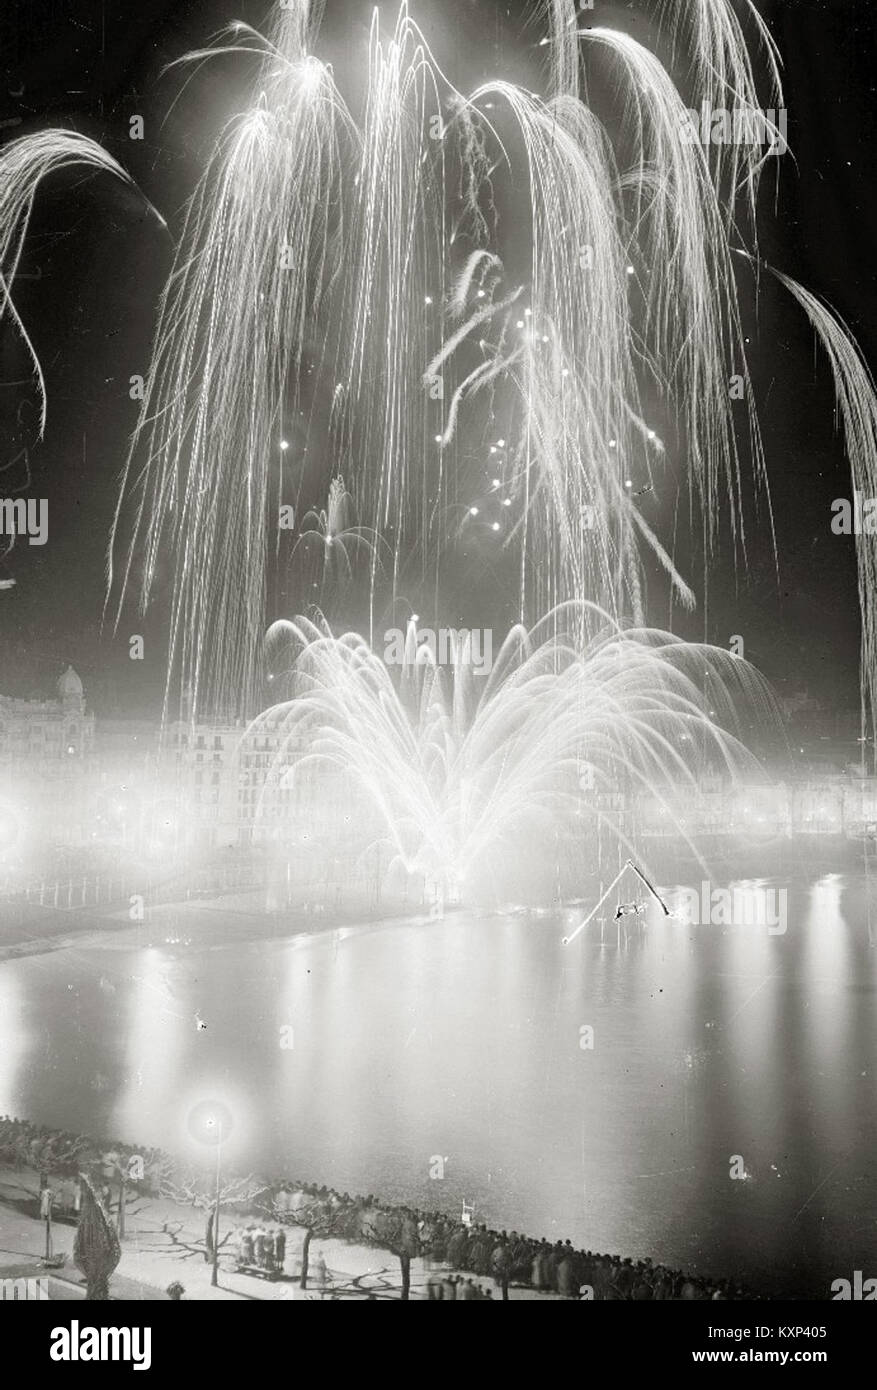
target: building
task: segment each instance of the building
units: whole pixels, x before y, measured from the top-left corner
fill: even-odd
[[[71,826],[82,826],[85,821],[85,772],[94,750],[95,716],[87,712],[82,682],[73,668],[69,666],[58,681],[56,699],[23,699],[0,696],[0,868],[5,872],[23,872],[68,839]]]
[[[71,665],[58,680],[58,698],[53,700],[26,700],[0,696],[0,766],[7,774],[19,772],[28,777],[54,782],[75,779],[94,749],[95,715],[87,713],[82,681]]]
[[[165,737],[161,761],[165,786],[174,786],[203,843],[216,848],[276,843],[293,836],[313,845],[350,818],[349,790],[346,794],[341,781],[310,765],[297,766],[304,750],[289,739],[282,714],[271,711],[252,724],[173,724]]]

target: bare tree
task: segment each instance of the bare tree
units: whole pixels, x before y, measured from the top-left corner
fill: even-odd
[[[420,1223],[414,1214],[405,1210],[387,1210],[370,1207],[364,1215],[363,1230],[364,1237],[370,1243],[387,1249],[399,1259],[401,1271],[401,1300],[409,1301],[411,1260],[422,1253]]]
[[[159,1195],[180,1205],[191,1206],[206,1213],[204,1241],[204,1261],[210,1263],[216,1252],[215,1215],[218,1207],[249,1207],[264,1190],[265,1185],[252,1175],[230,1178],[220,1185],[218,1193],[210,1180],[203,1173],[175,1168],[172,1173],[166,1169],[159,1173]],[[226,1232],[219,1244],[219,1249],[227,1242],[230,1232]]]
[[[304,1232],[301,1255],[300,1288],[304,1290],[308,1285],[310,1245],[313,1238],[323,1239],[346,1236],[350,1213],[346,1207],[340,1207],[329,1198],[313,1196],[307,1193],[299,1192],[294,1206],[280,1194],[275,1194],[265,1209],[272,1219],[280,1224],[301,1227]]]

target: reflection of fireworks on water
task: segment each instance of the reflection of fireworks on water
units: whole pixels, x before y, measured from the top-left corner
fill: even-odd
[[[601,794],[627,787],[635,798],[649,793],[672,808],[705,766],[737,773],[752,764],[741,745],[716,719],[732,724],[735,699],[769,708],[763,683],[752,669],[719,649],[683,643],[669,634],[647,629],[623,630],[592,605],[571,606],[551,614],[531,632],[516,627],[503,644],[489,673],[478,675],[464,643],[451,645],[448,667],[437,666],[429,648],[410,643],[409,658],[396,681],[380,657],[355,633],[337,636],[305,619],[274,625],[272,645],[293,645],[292,698],[264,713],[250,729],[257,736],[263,723],[279,741],[263,794],[269,801],[278,789],[312,785],[318,797],[326,778],[308,779],[311,768],[349,779],[351,795],[371,813],[376,838],[407,874],[422,875],[451,899],[478,881],[501,897],[504,867],[556,845],[556,837],[571,830],[581,838],[582,769],[588,769],[593,820],[627,844],[624,819]],[[705,673],[709,674],[711,716],[701,695]],[[574,644],[585,629],[590,637],[582,650]]]
[[[164,544],[175,554],[170,677],[192,692],[193,709],[251,711],[261,701],[261,645],[278,504],[298,460],[276,453],[286,418],[329,426],[328,459],[311,506],[325,496],[326,479],[344,473],[365,531],[386,537],[393,557],[384,574],[376,548],[363,555],[372,609],[398,597],[402,565],[438,586],[455,564],[458,533],[446,520],[468,504],[473,461],[500,432],[507,442],[496,467],[508,512],[489,527],[494,547],[510,552],[522,619],[572,599],[597,601],[614,616],[646,621],[641,561],[648,555],[666,572],[676,601],[692,607],[695,595],[639,501],[682,458],[709,552],[724,525],[742,547],[745,500],[765,490],[764,464],[751,398],[730,247],[753,218],[765,141],[710,147],[682,138],[687,106],[666,69],[640,42],[608,28],[583,29],[573,0],[538,0],[535,17],[547,20],[551,73],[547,100],[500,80],[464,97],[441,72],[405,5],[389,37],[372,22],[364,112],[358,130],[327,67],[312,55],[319,7],[299,0],[276,10],[269,38],[237,24],[220,50],[258,56],[259,68],[250,109],[226,127],[192,201],[158,323],[148,396],[126,470],[114,538],[111,589],[116,610],[133,582],[133,557],[146,552],[140,601],[149,601]],[[737,110],[759,120],[758,84],[745,33],[754,36],[775,109],[782,101],[777,55],[768,30],[749,0],[742,25],[727,0],[659,2],[658,19],[690,54],[691,103]],[[829,346],[848,420],[874,414],[872,386],[855,347],[833,319]],[[617,80],[617,120],[610,131],[581,99],[581,65],[593,64]],[[525,271],[508,252],[495,192],[504,178],[513,190],[529,254]],[[736,438],[727,384],[734,374],[744,383],[747,449]],[[859,472],[874,475],[874,441],[862,427],[852,434],[865,451]],[[655,395],[662,401],[664,446],[646,415]],[[877,627],[867,618],[867,669],[877,669]]]

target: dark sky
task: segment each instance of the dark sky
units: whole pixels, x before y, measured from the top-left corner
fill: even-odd
[[[48,380],[49,422],[45,444],[30,448],[31,494],[50,502],[50,543],[42,549],[19,546],[0,571],[0,580],[15,575],[16,588],[0,592],[0,692],[45,693],[68,660],[82,672],[92,702],[101,713],[140,712],[154,707],[163,681],[160,614],[124,627],[151,637],[149,671],[128,662],[126,641],[100,635],[106,539],[135,405],[128,399],[128,376],[146,372],[155,304],[171,262],[172,237],[217,129],[244,101],[247,69],[222,62],[205,68],[170,111],[183,79],[160,69],[236,17],[260,25],[267,5],[246,0],[5,0],[0,26],[0,142],[51,124],[73,127],[104,142],[168,221],[164,231],[135,192],[111,181],[66,172],[47,181],[37,200],[16,302],[30,329]],[[777,682],[810,690],[833,705],[850,706],[857,700],[858,620],[853,542],[830,534],[830,502],[851,492],[834,425],[831,383],[797,307],[766,277],[756,317],[748,294],[744,303],[781,554],[779,587],[765,523],[753,517],[747,565],[736,567],[724,551],[710,567],[710,603],[693,631],[725,646],[733,633],[745,635],[747,656]],[[796,159],[778,160],[779,189],[770,173],[761,189],[761,251],[766,258],[830,300],[852,326],[871,364],[877,363],[877,241],[875,51],[877,20],[870,0],[763,0],[762,6],[784,57],[790,140]],[[526,5],[478,0],[419,0],[414,11],[445,69],[462,90],[496,74],[537,86],[540,30],[525,27]],[[8,331],[0,341],[0,468],[33,437],[34,411],[22,349]],[[342,88],[358,100],[371,2],[328,0],[320,54],[334,62]],[[651,5],[597,2],[593,22],[618,25],[649,42]],[[146,140],[128,140],[128,120],[133,112],[145,116]],[[700,592],[698,559],[691,555],[692,580]]]

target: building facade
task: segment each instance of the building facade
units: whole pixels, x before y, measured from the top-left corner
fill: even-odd
[[[0,767],[8,774],[19,772],[29,777],[52,781],[76,779],[94,751],[95,717],[87,712],[82,681],[71,665],[58,680],[56,700],[27,700],[0,696]]]

